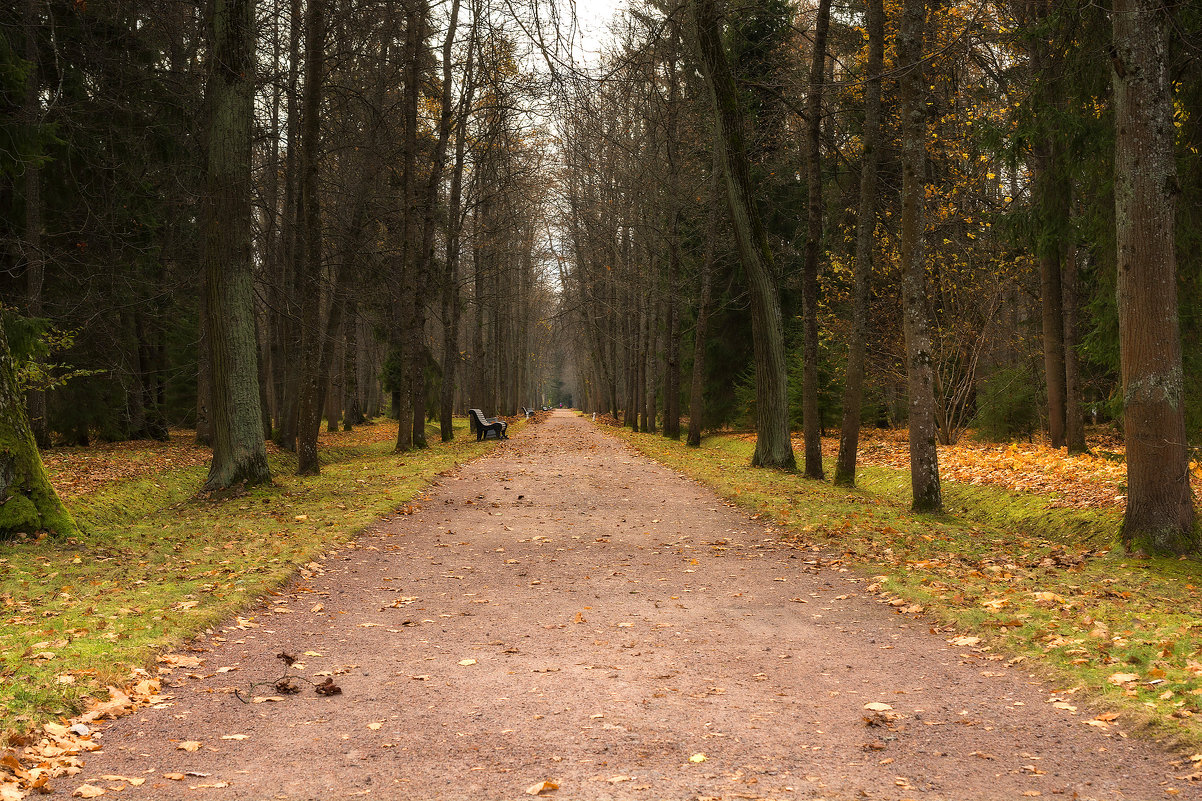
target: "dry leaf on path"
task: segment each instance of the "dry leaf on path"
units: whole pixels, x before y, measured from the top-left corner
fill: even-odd
[[[190,752],[196,752],[201,746],[201,741],[185,741],[177,744],[177,750],[182,750]]]
[[[374,731],[382,728],[383,724],[382,722],[372,722],[367,724],[367,728]]]
[[[72,793],[72,797],[83,798],[95,798],[105,794],[105,790],[96,786],[88,784],[83,784],[75,789]]]
[[[696,753],[689,757],[689,761],[692,763],[700,763],[705,761],[708,759],[704,753]]]
[[[123,775],[113,774],[107,774],[99,777],[100,780],[125,782],[135,787],[140,786],[145,783],[145,778],[137,777],[128,777]]]
[[[478,662],[474,659],[467,659],[459,660],[458,664],[462,666],[469,666],[474,665]]]
[[[249,735],[245,734],[232,734],[228,735],[222,735],[221,738],[223,740],[244,740],[249,738]]]
[[[163,773],[163,778],[174,781],[182,781],[186,778],[184,774],[180,773]]]
[[[525,793],[531,795],[539,795],[545,792],[550,792],[559,789],[559,785],[549,780],[545,780],[526,788]]]
[[[864,705],[864,709],[877,712],[889,711],[893,709],[891,705],[880,702],[870,702]]]
[[[1113,684],[1119,685],[1138,681],[1140,677],[1138,674],[1117,672],[1110,675],[1107,680]]]

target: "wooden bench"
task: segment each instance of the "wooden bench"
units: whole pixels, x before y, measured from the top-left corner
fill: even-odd
[[[478,409],[469,409],[469,418],[473,428],[476,432],[478,442],[487,438],[488,433],[492,432],[497,439],[507,438],[506,431],[508,425],[505,421],[495,418],[490,419],[485,417],[484,413]]]
[[[522,407],[522,411],[527,419],[531,418],[536,412],[531,408]]]

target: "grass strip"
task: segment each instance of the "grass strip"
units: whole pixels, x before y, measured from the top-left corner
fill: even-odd
[[[195,496],[208,468],[194,465],[115,483],[69,500],[67,505],[88,533],[76,539],[0,542],[0,730],[7,741],[44,722],[70,716],[105,686],[125,684],[133,668],[151,664],[155,654],[211,627],[286,580],[296,568],[409,502],[438,474],[479,455],[495,444],[470,438],[466,420],[456,420],[456,440],[441,444],[436,427],[429,433],[430,448],[405,454],[394,453],[395,425],[369,425],[348,433],[322,436],[322,475],[298,479],[294,454],[270,456],[274,484],[218,501]]]
[[[1057,508],[1047,498],[993,488],[945,483],[946,515],[927,516],[911,514],[908,471],[877,467],[861,470],[855,491],[805,479],[801,475],[749,467],[754,445],[732,436],[709,436],[698,450],[659,436],[608,428],[645,455],[701,481],[735,504],[781,524],[784,538],[823,551],[876,577],[870,586],[901,612],[922,613],[936,626],[962,633],[963,657],[983,664],[1001,660],[1020,665],[1064,687],[1050,697],[1048,714],[1074,714],[1085,724],[1109,730],[1116,711],[1121,730],[1142,730],[1189,747],[1202,747],[1202,599],[1202,564],[1191,559],[1135,558],[1123,552],[1115,540],[1119,518],[1116,512]],[[1084,706],[1099,701],[1108,711],[1096,717]]]

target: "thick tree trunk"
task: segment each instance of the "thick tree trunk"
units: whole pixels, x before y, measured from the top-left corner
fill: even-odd
[[[928,313],[924,239],[924,209],[926,154],[926,106],[924,100],[923,44],[926,15],[926,0],[905,0],[897,38],[897,64],[903,71],[898,81],[902,134],[901,154],[903,173],[900,250],[902,273],[903,316],[909,408],[909,442],[914,511],[933,512],[943,509],[935,437],[936,432],[932,346]]]
[[[821,481],[824,477],[821,447],[821,427],[818,386],[818,273],[824,214],[820,147],[823,86],[831,0],[819,0],[815,24],[812,59],[807,96],[807,181],[808,185],[807,230],[802,277],[803,321],[803,389],[804,476]]]
[[[885,28],[884,0],[868,0],[866,26],[869,39],[864,90],[865,116],[863,134],[854,277],[852,321],[843,402],[843,410],[839,451],[836,464],[834,483],[839,486],[854,487],[861,419],[871,281],[874,253],[877,216],[877,188],[882,109],[881,99]]]
[[[716,130],[714,139],[727,189],[727,197],[736,240],[750,290],[755,363],[757,440],[752,465],[793,470],[796,465],[790,439],[787,393],[787,372],[780,302],[771,250],[751,192],[748,161],[743,136],[744,117],[739,92],[729,65],[721,36],[717,0],[693,0],[693,13],[697,28],[702,67],[710,92]]]
[[[254,82],[254,0],[214,0],[208,97],[210,111],[205,226],[203,233],[203,264],[206,274],[213,389],[214,454],[204,489],[217,490],[238,484],[253,485],[270,481],[260,416],[253,299],[251,144]]]
[[[1174,150],[1175,134],[1173,100],[1167,66],[1169,9],[1159,0],[1114,0],[1112,15],[1114,44],[1115,180],[1119,330],[1128,484],[1128,498],[1121,538],[1128,548],[1164,553],[1184,553],[1196,550],[1185,421],[1181,345],[1178,316],[1175,216],[1178,188]]]
[[[317,475],[320,471],[317,444],[324,402],[323,398],[328,376],[322,367],[329,362],[327,328],[323,321],[321,292],[312,291],[322,285],[323,263],[323,235],[318,187],[321,120],[320,115],[324,65],[325,19],[325,0],[308,0],[306,23],[305,83],[302,105],[301,170],[300,180],[302,240],[303,246],[296,262],[297,288],[307,288],[310,293],[301,310],[301,370],[297,408],[296,450],[298,459],[297,475]],[[339,309],[340,297],[331,297],[330,323]]]
[[[200,288],[198,303],[200,317],[198,326],[199,332],[197,354],[196,442],[200,445],[213,446],[212,401],[212,364],[207,303],[208,293],[205,271],[201,271],[199,280]]]
[[[29,424],[24,401],[17,383],[14,363],[3,324],[0,322],[0,540],[16,534],[33,534],[40,531],[47,531],[60,536],[68,536],[78,533],[76,525],[50,484]]]

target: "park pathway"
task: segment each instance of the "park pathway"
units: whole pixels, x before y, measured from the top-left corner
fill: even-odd
[[[74,785],[58,780],[59,796],[80,783],[118,787],[103,775],[143,776],[145,783],[119,792],[123,799],[522,799],[542,781],[559,785],[541,796],[564,799],[1051,799],[1124,799],[1199,798],[1188,762],[1146,740],[1086,723],[1098,712],[994,654],[952,644],[921,618],[899,614],[865,589],[872,578],[825,563],[821,554],[781,544],[776,531],[570,413],[559,411],[432,486],[413,515],[395,515],[307,568],[279,594],[180,653],[201,658],[200,666],[175,669],[163,683],[172,700],[112,723]],[[284,672],[278,652],[297,655],[296,673],[316,682],[331,677],[343,692],[325,698],[310,689],[284,697],[269,685]]]

